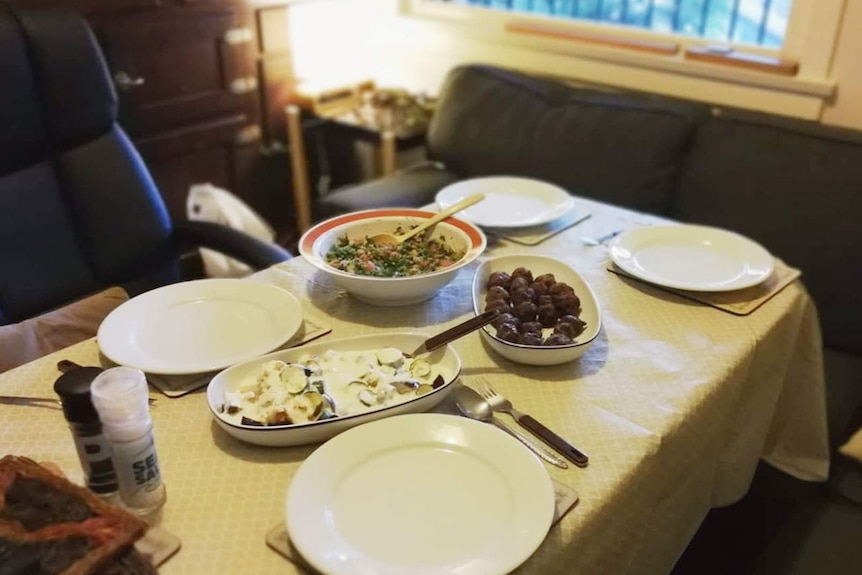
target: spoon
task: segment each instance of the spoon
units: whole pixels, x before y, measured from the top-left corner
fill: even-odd
[[[441,211],[431,218],[405,233],[398,235],[387,233],[381,233],[374,235],[371,239],[378,245],[389,245],[396,246],[439,222],[460,211],[484,199],[485,195],[481,193],[477,193],[469,196]]]
[[[511,428],[496,418],[490,405],[478,392],[464,385],[460,385],[454,390],[456,406],[463,415],[472,419],[492,424],[516,438],[543,460],[556,466],[565,469],[569,467],[566,461],[535,443],[519,432]]]

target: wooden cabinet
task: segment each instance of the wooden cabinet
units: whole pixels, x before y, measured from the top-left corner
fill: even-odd
[[[79,11],[89,22],[101,44],[119,96],[120,121],[149,167],[174,220],[185,219],[187,190],[193,183],[208,182],[236,193],[281,231],[292,226],[288,187],[289,175],[285,158],[268,158],[261,153],[261,109],[259,86],[257,23],[254,9],[245,0],[0,0],[0,4],[28,8],[62,7]],[[283,174],[273,170],[273,162],[284,163]]]

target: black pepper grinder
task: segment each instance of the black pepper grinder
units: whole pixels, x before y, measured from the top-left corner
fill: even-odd
[[[103,434],[101,421],[91,400],[90,384],[102,370],[96,367],[79,367],[67,371],[55,381],[54,390],[61,399],[63,412],[72,433],[81,465],[83,469],[87,487],[102,498],[109,499],[118,493],[118,482],[113,464],[110,444]]]

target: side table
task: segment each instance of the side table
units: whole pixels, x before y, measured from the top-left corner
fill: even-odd
[[[305,118],[311,118],[318,127],[324,124],[334,128],[346,137],[358,141],[368,141],[378,145],[381,163],[381,175],[391,175],[395,170],[398,150],[407,149],[424,144],[428,125],[416,126],[408,130],[396,131],[363,124],[353,119],[350,114],[315,115],[304,111],[297,105],[288,105],[285,110],[287,122],[287,133],[292,175],[292,194],[296,217],[296,224],[300,235],[312,225],[312,194],[308,170],[308,160],[305,148],[304,136],[308,125]]]

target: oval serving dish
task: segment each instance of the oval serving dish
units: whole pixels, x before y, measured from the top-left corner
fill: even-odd
[[[207,388],[208,405],[217,424],[233,437],[249,443],[266,446],[291,446],[322,442],[345,430],[363,423],[399,414],[427,411],[437,405],[449,392],[453,383],[461,372],[461,360],[451,346],[447,345],[429,354],[425,357],[441,380],[433,390],[398,404],[384,407],[372,407],[365,412],[302,423],[261,426],[242,424],[240,414],[228,414],[225,407],[228,393],[235,392],[244,381],[259,376],[265,363],[276,360],[292,363],[309,354],[322,354],[329,350],[342,353],[364,351],[373,351],[391,347],[407,352],[414,350],[427,339],[427,335],[398,332],[394,333],[363,336],[316,343],[271,353],[231,367],[219,373],[212,379]]]
[[[557,346],[537,346],[509,342],[496,337],[496,328],[492,325],[487,325],[480,330],[484,339],[495,352],[510,360],[523,364],[540,366],[561,364],[575,360],[587,351],[600,332],[602,322],[600,305],[592,289],[585,279],[571,267],[560,261],[550,257],[530,255],[510,255],[490,259],[483,262],[475,272],[472,288],[474,310],[477,315],[485,310],[488,277],[495,272],[506,272],[510,274],[517,268],[522,267],[529,269],[535,277],[544,274],[553,274],[558,283],[565,283],[572,287],[580,300],[581,310],[579,316],[586,324],[584,331],[575,338],[572,344]]]

